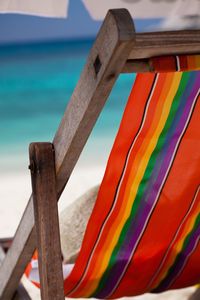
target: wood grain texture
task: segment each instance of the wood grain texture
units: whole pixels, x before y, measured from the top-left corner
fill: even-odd
[[[42,300],[64,300],[64,292],[62,268],[62,261],[60,239],[57,202],[56,179],[54,157],[54,151],[52,143],[34,143],[30,145],[30,160],[32,184],[34,208],[35,222],[39,260],[40,286],[41,296]]]
[[[56,179],[57,185],[57,192],[59,196],[64,188],[77,161],[91,131],[111,91],[113,86],[119,75],[133,47],[135,37],[134,28],[131,16],[125,9],[120,10],[113,10],[109,12],[104,21],[90,54],[79,81],[74,91],[58,130],[53,141],[55,150]],[[28,204],[18,228],[11,246],[0,270],[0,299],[9,300],[12,296],[24,271],[25,267],[30,260],[36,246],[34,226],[33,200],[31,196]],[[98,55],[101,66],[97,73],[94,64]]]
[[[134,27],[130,14],[125,10],[114,10],[109,12],[104,22],[89,56],[83,72],[75,89],[65,113],[62,121],[54,139],[54,143],[56,156],[56,165],[58,190],[61,191],[65,185],[76,163],[83,148],[94,125],[110,93],[115,82],[120,74],[130,52],[134,44]],[[93,65],[98,55],[101,63],[101,67],[97,76]]]
[[[12,300],[31,300],[31,299],[28,293],[24,287],[20,282],[19,285],[16,292],[15,292],[13,297]],[[4,260],[5,256],[6,255],[2,246],[0,246],[0,266],[3,260]],[[8,239],[2,239],[0,240],[7,241],[8,241]]]
[[[156,32],[142,33],[137,33],[135,37],[136,40],[128,59],[140,59],[152,57],[157,56],[177,54],[191,54],[200,53],[200,30],[185,30],[181,31]]]
[[[200,31],[193,31],[150,33],[145,33],[135,34],[132,19],[127,11],[123,10],[113,10],[109,12],[105,20],[94,44],[80,79],[74,91],[61,123],[54,139],[56,171],[57,191],[58,195],[60,195],[66,184],[83,148],[91,131],[118,76],[123,71],[130,72],[142,70],[147,72],[148,68],[145,59],[150,57],[163,55],[176,54],[200,53]],[[0,299],[9,300],[14,292],[23,273],[25,266],[30,259],[36,246],[35,239],[33,208],[32,196],[30,199],[20,224],[18,228],[12,245],[4,261],[0,270]],[[132,65],[134,59],[134,69]]]
[[[147,58],[145,59],[128,59],[126,62],[122,71],[122,73],[140,73],[153,72],[151,65],[150,63],[149,65],[149,59]]]
[[[12,299],[13,300],[31,300],[31,298],[26,290],[22,284],[20,283],[17,290],[14,295]]]
[[[170,55],[193,54],[200,54],[200,30],[191,30],[187,31],[173,31],[163,32],[135,33],[135,43],[129,57],[124,66],[122,73],[138,73],[151,72],[153,71],[148,59],[152,57],[159,56]]]
[[[24,272],[25,267],[30,260],[33,254],[35,247],[36,243],[34,223],[34,215],[32,197],[31,197],[22,218],[17,230],[12,244],[8,251],[0,269],[0,300],[7,300],[11,299],[17,288],[20,280]]]

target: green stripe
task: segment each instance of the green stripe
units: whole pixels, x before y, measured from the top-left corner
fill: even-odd
[[[196,219],[193,227],[190,232],[189,232],[185,238],[184,242],[180,251],[176,257],[174,262],[173,264],[169,269],[166,275],[159,283],[154,289],[159,289],[159,286],[165,281],[168,276],[172,276],[170,275],[173,274],[176,267],[176,265],[182,254],[190,242],[190,241],[193,236],[193,234],[196,230],[200,224],[200,215],[199,213]]]
[[[165,142],[165,137],[173,121],[179,107],[181,98],[184,92],[188,82],[190,75],[189,71],[188,73],[183,73],[177,92],[175,96],[167,119],[163,129],[158,139],[157,144],[149,160],[146,170],[139,186],[137,194],[134,202],[132,208],[131,213],[124,226],[121,232],[120,236],[116,245],[111,255],[109,263],[107,268],[103,275],[97,288],[92,295],[93,296],[98,293],[102,290],[107,280],[111,270],[116,261],[116,258],[119,252],[121,247],[124,243],[125,238],[131,222],[136,215],[143,195],[149,179],[152,173],[157,157]]]

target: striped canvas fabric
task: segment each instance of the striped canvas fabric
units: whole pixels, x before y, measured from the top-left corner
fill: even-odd
[[[170,56],[158,57],[150,58],[149,61],[149,65],[152,72],[169,72],[190,71],[199,70],[200,68],[200,55],[178,55],[174,56]]]
[[[160,292],[165,290],[189,286],[200,282],[200,186],[200,96],[200,71],[151,73],[137,75],[136,79],[127,104],[114,145],[111,152],[95,206],[88,224],[80,253],[73,268],[65,278],[64,284],[66,297],[82,298],[92,297],[99,298],[116,298],[141,294],[147,292]]]

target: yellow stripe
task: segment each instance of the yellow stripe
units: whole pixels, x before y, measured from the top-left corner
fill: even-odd
[[[188,66],[188,70],[194,70],[196,66],[195,61],[195,56],[191,55],[190,54],[187,58]]]
[[[199,70],[200,68],[200,55],[196,55],[195,58],[195,63],[196,65],[195,70]]]
[[[148,146],[142,159],[136,174],[131,174],[131,181],[133,177],[134,178],[130,192],[126,191],[125,195],[124,200],[126,204],[124,212],[122,211],[123,214],[120,213],[112,225],[111,230],[115,227],[115,232],[112,236],[108,235],[107,239],[109,242],[109,247],[105,247],[102,250],[103,256],[99,255],[97,260],[95,266],[93,266],[92,276],[91,277],[95,279],[100,279],[107,267],[112,253],[115,246],[119,238],[119,236],[124,225],[130,214],[132,208],[133,202],[137,193],[138,188],[141,181],[145,172],[147,165],[153,151],[156,146],[159,137],[166,122],[174,97],[179,86],[182,75],[181,71],[180,73],[176,73],[172,76],[174,77],[167,96],[165,101],[164,101],[162,113],[157,127]],[[95,291],[98,285],[99,281],[94,280],[92,284],[86,282],[85,288],[81,290],[81,295],[88,297]],[[76,295],[77,298],[77,292]]]
[[[184,225],[184,229],[179,239],[174,245],[172,249],[171,248],[171,253],[170,257],[166,261],[164,266],[161,270],[160,274],[159,274],[157,279],[153,287],[152,286],[153,289],[157,287],[160,283],[166,276],[168,272],[168,271],[174,263],[176,258],[178,254],[182,251],[184,242],[187,235],[190,233],[194,226],[197,216],[199,213],[200,205],[198,205],[198,206],[193,214],[193,218],[192,216],[187,217],[189,218],[185,224]]]

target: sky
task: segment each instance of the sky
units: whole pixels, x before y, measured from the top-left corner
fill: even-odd
[[[15,14],[0,14],[0,44],[42,41],[53,40],[73,39],[84,38],[88,38],[95,37],[98,30],[102,22],[92,20],[81,0],[70,0],[69,8],[68,13],[69,13],[68,18],[64,19],[59,19],[45,18],[25,15]],[[149,25],[150,27],[161,20],[136,20],[136,27],[137,31],[145,31]]]

